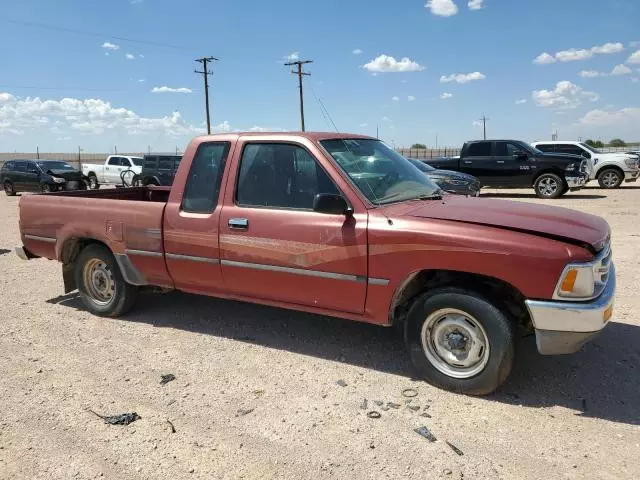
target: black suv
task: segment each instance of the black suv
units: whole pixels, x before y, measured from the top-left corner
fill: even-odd
[[[0,171],[0,182],[3,186],[5,192],[8,196],[12,196],[19,192],[48,192],[64,190],[77,190],[86,189],[88,180],[80,171],[67,162],[55,160],[10,160],[5,162]]]
[[[144,186],[148,185],[167,186],[171,186],[182,157],[181,155],[163,154],[149,154],[144,156],[141,174],[133,178],[133,186]]]

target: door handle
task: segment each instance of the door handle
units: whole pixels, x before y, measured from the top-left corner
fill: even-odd
[[[248,219],[244,218],[232,218],[228,220],[228,226],[232,229],[247,229],[249,224]]]
[[[497,160],[496,163],[500,164],[504,164],[506,162],[503,160]]]
[[[471,164],[472,162],[473,161],[466,160],[462,162],[465,164]]]

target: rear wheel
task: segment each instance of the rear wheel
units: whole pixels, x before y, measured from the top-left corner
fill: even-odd
[[[623,181],[623,173],[616,169],[609,168],[600,171],[597,178],[599,185],[603,188],[607,189],[618,188]]]
[[[5,181],[4,184],[4,190],[7,196],[15,196],[16,194],[16,192],[13,183],[9,181]]]
[[[539,176],[534,185],[534,189],[538,198],[549,199],[554,199],[559,197],[563,194],[563,190],[565,187],[565,183],[558,175],[551,173],[546,173]]]
[[[511,323],[502,312],[487,300],[471,291],[453,288],[445,288],[421,295],[414,303],[409,312],[405,334],[406,343],[412,361],[427,382],[441,388],[465,394],[482,395],[490,393],[499,387],[507,378],[511,370],[514,357],[514,330]]]
[[[100,186],[97,177],[94,175],[96,174],[90,174],[88,178],[89,184],[89,188],[93,190],[95,190],[99,189]]]
[[[75,278],[80,294],[81,299],[86,308],[92,313],[100,316],[117,317],[131,310],[137,298],[138,291],[136,287],[125,282],[110,250],[101,245],[94,244],[87,247],[80,253],[76,261],[75,272]]]
[[[49,184],[45,183],[42,183],[40,187],[42,193],[48,193],[52,191],[51,187]]]

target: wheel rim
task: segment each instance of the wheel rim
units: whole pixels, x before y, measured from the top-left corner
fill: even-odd
[[[545,196],[550,196],[556,193],[559,187],[557,182],[553,178],[547,177],[540,180],[539,182],[538,191]]]
[[[611,171],[607,171],[609,172],[605,172],[602,176],[602,183],[607,187],[615,187],[618,181],[618,176],[615,172]]]
[[[5,183],[4,187],[5,193],[10,194],[13,192],[13,188],[11,184],[9,183]]]
[[[96,177],[90,177],[89,180],[90,187],[94,190],[97,185],[97,181]]]
[[[113,273],[107,264],[103,261],[99,259],[91,259],[85,265],[83,271],[83,281],[89,295],[94,302],[100,305],[107,305],[113,300],[116,290],[116,282]]]
[[[453,378],[464,379],[472,377],[480,373],[485,367],[489,359],[490,349],[487,335],[480,322],[471,315],[460,310],[447,308],[438,310],[429,315],[422,326],[421,337],[424,353],[431,364],[442,373]]]

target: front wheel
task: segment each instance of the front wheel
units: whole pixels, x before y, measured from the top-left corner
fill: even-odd
[[[125,282],[110,250],[102,245],[93,244],[83,249],[76,260],[75,273],[75,280],[83,303],[88,310],[95,315],[111,317],[117,317],[129,311],[133,306],[137,298],[138,288]]]
[[[42,193],[50,193],[52,190],[50,185],[49,184],[43,183],[40,188]]]
[[[539,176],[534,185],[534,189],[537,196],[543,199],[554,199],[559,197],[563,194],[565,183],[558,175],[551,173],[546,173]]]
[[[12,182],[8,181],[5,181],[4,186],[4,190],[7,196],[15,196],[16,194],[16,192]]]
[[[499,309],[482,297],[470,291],[453,288],[446,288],[427,293],[418,297],[409,312],[405,334],[405,339],[412,362],[428,383],[444,389],[466,394],[479,395],[489,394],[499,387],[507,378],[511,370],[514,357],[514,330],[512,324]]]
[[[89,184],[89,188],[92,190],[98,190],[100,186],[97,177],[94,175],[90,175],[88,178]]]
[[[599,173],[597,178],[600,186],[602,188],[608,189],[617,188],[622,184],[623,180],[623,174],[619,170],[610,168],[608,169],[604,169]]]

